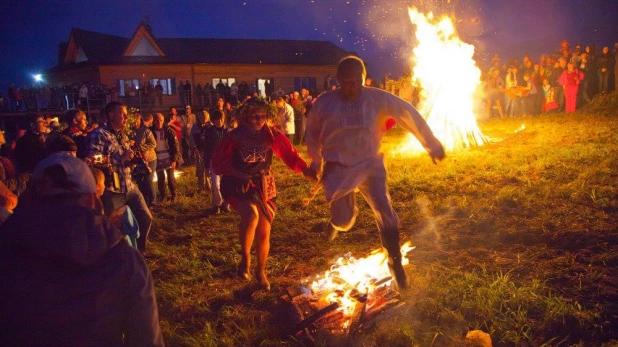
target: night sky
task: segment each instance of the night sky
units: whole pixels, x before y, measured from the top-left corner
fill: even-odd
[[[540,53],[558,50],[560,40],[567,39],[573,45],[577,43],[613,47],[613,43],[618,41],[618,1],[608,0],[462,0],[458,1],[438,0],[411,1],[391,0],[225,0],[175,1],[152,0],[143,3],[130,1],[53,1],[9,0],[0,4],[0,62],[0,90],[5,94],[8,83],[27,84],[32,82],[32,74],[40,72],[57,64],[58,42],[67,41],[72,27],[126,37],[131,36],[144,16],[148,16],[155,37],[247,38],[278,39],[328,40],[349,51],[354,51],[367,61],[369,72],[374,78],[390,73],[395,77],[399,76],[407,63],[413,42],[413,32],[407,13],[407,6],[415,5],[422,9],[430,9],[439,14],[455,14],[460,35],[466,41],[474,44],[479,54],[479,60],[495,51],[501,53],[503,60],[529,53],[536,59]]]

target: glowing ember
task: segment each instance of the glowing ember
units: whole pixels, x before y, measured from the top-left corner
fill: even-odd
[[[350,321],[360,297],[366,296],[367,310],[371,309],[372,295],[378,288],[389,285],[392,281],[388,267],[386,251],[380,249],[372,252],[368,257],[357,259],[348,254],[338,259],[336,263],[332,265],[330,270],[325,272],[322,276],[318,275],[311,285],[311,290],[314,297],[320,297],[328,303],[339,303],[339,310],[346,318],[343,324],[344,329],[348,328]],[[410,261],[404,256],[414,249],[408,241],[400,248],[403,256],[402,265],[407,265]]]
[[[516,130],[515,129],[515,133],[517,133],[521,131],[525,130],[525,128],[526,128],[524,124],[522,124],[520,128]]]
[[[482,145],[488,141],[481,132],[476,122],[474,111],[474,95],[480,84],[481,72],[473,59],[474,47],[461,41],[456,32],[451,18],[445,16],[438,20],[434,19],[433,12],[426,15],[421,13],[415,8],[410,8],[409,13],[411,20],[416,27],[415,33],[417,44],[413,51],[412,64],[414,65],[412,83],[417,86],[421,87],[420,100],[418,107],[421,114],[425,116],[428,124],[436,136],[442,143],[446,150],[450,151],[463,148]],[[407,143],[398,150],[399,154],[417,149],[422,150],[420,143],[410,134]]]

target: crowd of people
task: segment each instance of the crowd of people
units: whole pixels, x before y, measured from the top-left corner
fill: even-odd
[[[582,46],[578,44],[573,47],[566,40],[561,42],[560,49],[552,54],[542,54],[536,62],[528,55],[524,55],[522,60],[514,59],[504,64],[496,52],[492,58],[491,65],[484,71],[483,86],[485,94],[487,117],[491,116],[495,107],[499,117],[525,115],[537,115],[541,113],[560,112],[572,113],[589,101],[597,94],[603,95],[613,90],[617,90],[618,76],[618,42],[610,53],[610,46],[605,46],[598,52],[595,45]]]
[[[89,121],[85,112],[76,108],[67,110],[63,116],[55,119],[38,113],[27,113],[28,128],[16,132],[9,144],[0,131],[0,257],[4,274],[19,280],[6,282],[2,287],[0,322],[10,328],[13,340],[0,338],[0,343],[18,341],[39,344],[60,328],[63,318],[36,314],[43,300],[49,299],[58,288],[74,287],[72,299],[62,303],[56,300],[49,303],[59,312],[77,311],[76,319],[99,324],[106,327],[93,336],[77,329],[65,329],[53,341],[107,341],[114,345],[122,337],[136,345],[162,345],[152,279],[142,258],[148,254],[148,236],[152,226],[153,210],[171,208],[178,195],[175,171],[182,166],[195,165],[197,192],[210,192],[212,204],[204,213],[214,216],[236,210],[241,216],[240,233],[243,256],[239,271],[240,276],[249,280],[251,246],[255,238],[258,249],[258,264],[255,274],[259,287],[267,290],[271,288],[266,273],[270,227],[275,211],[273,196],[265,197],[264,181],[258,177],[268,177],[273,153],[284,159],[294,171],[307,173],[308,166],[298,155],[292,141],[302,141],[303,127],[305,123],[294,120],[304,118],[313,99],[304,91],[274,98],[272,102],[250,96],[235,107],[220,97],[213,108],[200,110],[196,117],[190,105],[186,105],[182,114],[172,107],[166,115],[159,113],[129,115],[127,106],[117,101],[108,102],[96,120]],[[25,274],[42,274],[41,265],[52,269],[41,279],[58,274],[51,286]],[[105,301],[124,295],[116,304],[100,307]],[[46,319],[43,325],[33,322],[32,317]],[[28,296],[20,296],[24,288],[33,288]],[[40,334],[28,335],[31,328],[40,329]],[[274,184],[266,191],[275,195]],[[262,137],[262,128],[272,137]],[[80,279],[88,283],[77,285]]]
[[[67,110],[71,108],[78,108],[84,110],[100,108],[112,101],[121,101],[129,106],[144,108],[158,108],[163,107],[163,97],[165,91],[160,81],[153,83],[146,81],[136,84],[129,80],[124,83],[122,90],[119,85],[93,84],[88,82],[60,85],[52,85],[41,82],[27,85],[17,86],[12,83],[8,85],[5,94],[0,90],[0,110],[5,110],[11,112],[21,112],[51,110]],[[230,84],[221,81],[215,85],[198,83],[194,86],[187,80],[178,83],[174,92],[167,91],[168,95],[177,94],[177,103],[181,105],[192,104],[198,108],[214,106],[219,98],[223,98],[227,102],[236,105],[246,98],[260,92],[255,84],[250,84],[245,81],[238,83],[234,82]]]
[[[271,166],[273,156],[279,157],[289,168],[324,189],[332,215],[326,231],[330,240],[353,227],[357,213],[355,190],[360,190],[372,209],[394,282],[402,290],[408,285],[399,245],[399,219],[392,207],[379,140],[395,122],[418,138],[435,163],[445,157],[443,148],[414,106],[378,88],[369,88],[364,61],[351,55],[340,62],[337,73],[338,88],[315,97],[307,88],[287,94],[279,88],[267,100],[238,85],[232,101],[218,96],[210,109],[191,92],[184,95],[184,110],[170,108],[168,113],[130,113],[126,104],[109,99],[96,121],[78,108],[68,109],[60,120],[34,113],[28,115],[28,129],[19,131],[9,144],[0,131],[0,266],[5,277],[0,289],[0,323],[11,334],[0,334],[0,345],[38,345],[53,341],[69,345],[100,341],[113,345],[163,345],[152,278],[142,257],[148,255],[148,238],[153,222],[153,210],[171,208],[179,195],[176,185],[176,171],[183,166],[195,166],[197,192],[211,195],[211,206],[204,212],[212,217],[235,210],[240,216],[238,231],[241,255],[236,274],[245,281],[255,278],[260,289],[271,290],[266,268],[270,249],[270,232],[277,210],[275,202],[277,191]],[[520,65],[516,60],[504,67],[496,54],[485,79],[488,113],[496,104],[500,117],[547,112],[562,108],[568,113],[577,109],[577,99],[588,100],[593,94],[609,92],[609,71],[617,66],[605,47],[598,56],[591,47],[571,49],[565,41],[559,57],[543,56],[536,65],[527,55]],[[310,163],[305,162],[294,147],[306,142]],[[257,265],[252,274],[251,247],[256,242]],[[197,116],[190,104],[197,101]],[[76,324],[66,325],[67,316]]]

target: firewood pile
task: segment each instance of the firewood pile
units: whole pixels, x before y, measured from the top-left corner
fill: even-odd
[[[348,337],[352,337],[382,320],[397,314],[405,304],[395,287],[385,262],[386,256],[380,251],[374,251],[369,257],[357,260],[353,258],[349,260],[340,258],[337,266],[333,267],[323,275],[303,280],[300,284],[287,288],[285,294],[280,297],[294,312],[287,335],[312,341],[314,335],[334,335]],[[413,247],[404,245],[402,251],[405,256]],[[349,266],[355,267],[350,271]],[[354,271],[354,276],[349,275]]]

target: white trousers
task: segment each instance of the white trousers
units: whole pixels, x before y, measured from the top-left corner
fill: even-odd
[[[362,179],[356,187],[363,196],[371,208],[375,218],[378,230],[381,234],[398,233],[399,227],[399,220],[397,215],[392,207],[391,200],[386,181],[386,173],[383,166],[375,168],[370,172],[366,172]],[[356,220],[358,213],[358,209],[356,205],[356,197],[355,188],[345,193],[330,202],[331,223],[334,228],[341,231],[347,231],[352,228]],[[334,165],[330,169],[324,179],[324,187],[336,187],[338,182],[344,182],[346,175],[355,174],[353,169],[338,165]]]

